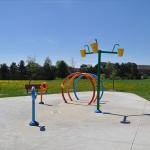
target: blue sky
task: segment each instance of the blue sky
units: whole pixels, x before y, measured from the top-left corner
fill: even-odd
[[[98,39],[101,49],[106,50],[111,50],[114,43],[120,43],[121,47],[124,47],[125,51],[125,57],[119,58],[115,55],[110,55],[106,54],[102,55],[102,61],[121,62],[134,62],[138,64],[146,64],[150,65],[150,8],[149,10],[150,0],[0,0],[0,63],[9,63],[13,61],[18,63],[20,59],[26,60],[27,56],[35,57],[38,63],[42,64],[46,57],[49,56],[54,65],[57,60],[63,59],[69,64],[71,63],[71,59],[73,58],[76,66],[84,63],[93,65],[97,63],[97,55],[90,55],[83,59],[81,57],[79,51],[84,45],[92,42],[96,38]]]

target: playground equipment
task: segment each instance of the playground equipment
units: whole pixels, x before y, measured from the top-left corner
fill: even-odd
[[[31,80],[30,79],[29,84],[27,84],[26,83],[25,88],[27,92],[27,94],[31,93],[32,89],[32,87],[34,87],[38,95],[39,93],[40,95],[40,100],[39,104],[44,104],[43,99],[43,94],[45,94],[47,92],[48,88],[48,84],[45,82],[44,82],[40,84],[31,84]]]
[[[33,85],[31,89],[32,99],[32,121],[28,124],[31,126],[38,126],[39,124],[35,119],[35,102],[37,95],[36,91],[34,86]]]
[[[93,94],[92,93],[92,98],[90,100],[86,101],[83,101],[89,104],[87,105],[93,104],[91,103],[95,103],[97,95],[96,97],[96,84],[97,76],[93,74],[87,73],[75,72],[77,73],[73,73],[67,76],[63,81],[61,85],[62,96],[65,103],[69,103],[68,102],[67,100],[64,92],[65,90],[66,89],[68,96],[71,102],[75,101],[74,100],[71,96],[70,91],[71,91],[71,87],[73,87],[73,92],[76,99],[78,101],[80,100],[77,94],[77,85],[79,80],[83,77],[89,80],[92,86]],[[103,94],[103,84],[101,80],[101,84],[102,88],[101,86],[102,92],[100,94],[101,98]]]
[[[89,48],[87,50],[85,49],[80,50],[81,55],[83,58],[86,57],[87,54],[98,54],[98,70],[97,77],[98,75],[97,86],[97,107],[95,112],[97,113],[101,113],[102,111],[100,109],[100,102],[101,96],[100,97],[101,84],[100,86],[101,82],[101,77],[99,76],[101,76],[100,72],[101,64],[101,55],[102,53],[109,54],[119,54],[117,55],[121,57],[122,55],[123,57],[124,49],[122,48],[118,48],[118,51],[114,51],[116,46],[119,46],[119,44],[114,44],[112,51],[105,51],[100,49],[98,43],[96,39],[95,42],[91,44],[90,45],[92,49],[92,50],[91,52],[88,45],[83,46],[85,47],[85,46]]]

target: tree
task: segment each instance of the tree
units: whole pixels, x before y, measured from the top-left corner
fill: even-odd
[[[73,57],[72,56],[71,61],[70,65],[72,66],[69,67],[70,73],[76,72],[75,66],[75,62]]]
[[[137,70],[137,65],[135,63],[131,63],[130,66],[130,72],[132,75],[132,79],[140,79],[140,75],[138,69]]]
[[[69,73],[69,71],[67,63],[65,61],[61,60],[62,61],[58,61],[56,62],[57,76],[61,78],[65,78]]]
[[[52,80],[56,79],[56,67],[55,66],[51,66],[51,67],[50,80]]]
[[[82,72],[93,73],[93,69],[92,65],[82,64],[80,67],[80,71]]]
[[[18,68],[15,62],[11,62],[13,63],[10,65],[10,79],[14,80],[18,79]]]
[[[54,80],[56,77],[56,69],[53,65],[52,67],[52,63],[49,57],[48,56],[45,60],[43,68],[43,71],[44,79],[49,80]]]
[[[115,78],[120,78],[121,71],[121,67],[120,67],[119,63],[115,63],[113,66],[113,72],[111,73],[115,72]]]
[[[18,65],[19,77],[19,79],[26,79],[26,75],[27,71],[26,72],[25,62],[22,60],[21,60]]]
[[[107,76],[105,75],[104,74],[105,74],[105,70],[106,62],[101,62],[101,66],[100,70],[101,74],[103,74],[103,76]],[[98,72],[98,64],[96,64],[92,69],[92,73],[97,74]]]
[[[47,65],[52,66],[52,62],[50,58],[48,57],[46,57],[44,64],[45,65]]]
[[[9,79],[9,70],[8,66],[4,63],[5,64],[1,64],[1,69],[0,67],[1,74],[1,78],[5,80],[8,79]]]
[[[112,68],[112,72],[110,76],[111,80],[112,78],[113,83],[112,84],[113,86],[112,87],[114,91],[115,87],[115,81],[117,74],[117,70],[115,69],[115,65],[113,65]]]
[[[82,64],[80,67],[81,72],[88,72],[88,66],[86,64]]]
[[[135,63],[131,63],[130,62],[126,63],[122,63],[120,66],[118,63],[114,64],[115,75],[118,79],[119,76],[121,79],[140,79],[140,75],[138,69],[137,70],[137,65]]]
[[[106,78],[110,78],[110,76],[112,72],[112,64],[109,62],[105,65],[104,72],[106,76]]]
[[[33,62],[29,62],[31,63],[28,63],[26,67],[27,71],[27,75],[28,79],[32,80],[33,79],[38,79],[39,73],[42,73],[39,71],[41,67],[38,63]]]

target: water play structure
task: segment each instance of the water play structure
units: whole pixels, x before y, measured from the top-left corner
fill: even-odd
[[[113,49],[110,51],[105,51],[100,49],[98,43],[96,39],[95,42],[89,45],[84,45],[85,48],[81,50],[80,51],[81,55],[83,58],[86,57],[87,54],[98,54],[98,70],[97,75],[92,74],[88,73],[86,73],[76,72],[69,75],[64,79],[61,85],[61,91],[63,99],[65,103],[68,103],[68,101],[65,94],[67,94],[70,101],[71,102],[75,101],[74,100],[71,95],[70,93],[72,87],[74,95],[77,101],[80,100],[77,94],[77,85],[79,80],[84,77],[84,78],[88,79],[91,83],[92,87],[92,93],[93,91],[92,97],[88,100],[85,102],[89,105],[93,103],[97,102],[96,113],[100,113],[102,112],[100,109],[100,101],[102,97],[104,92],[104,88],[103,83],[101,79],[101,69],[100,71],[101,65],[101,55],[104,54],[118,54],[119,57],[123,56],[124,50],[123,48],[118,48],[118,51],[115,51],[116,46],[119,46],[119,44],[114,44]],[[93,50],[90,50],[90,46],[91,48]],[[96,92],[97,90],[97,94]],[[85,49],[86,48],[88,49]]]
[[[113,47],[112,51],[106,51],[102,50],[99,48],[97,40],[95,40],[95,42],[91,44],[90,44],[92,51],[90,49],[88,45],[86,45],[84,46],[88,48],[87,50],[85,49],[80,50],[81,54],[81,55],[83,58],[88,54],[98,54],[98,69],[97,75],[89,73],[86,73],[76,72],[69,75],[64,79],[61,85],[61,91],[64,102],[67,103],[77,101],[82,102],[79,97],[77,93],[77,87],[79,80],[83,78],[89,80],[92,86],[92,97],[85,101],[88,105],[90,105],[96,102],[96,113],[100,113],[102,112],[100,109],[100,101],[102,97],[104,92],[104,88],[103,83],[101,79],[101,69],[100,71],[101,65],[101,56],[103,53],[106,54],[118,54],[119,57],[123,56],[124,50],[123,48],[118,48],[118,51],[115,51],[115,47],[118,46],[119,46],[119,44],[115,44]],[[27,93],[31,93],[32,97],[32,121],[30,122],[30,126],[38,126],[39,124],[35,119],[35,101],[38,93],[39,94],[41,95],[41,99],[40,104],[44,104],[44,102],[42,100],[42,95],[47,92],[48,86],[46,82],[44,82],[40,84],[31,84],[29,81],[29,84],[24,86],[26,87]],[[71,95],[72,89],[74,94],[75,100],[74,99]],[[66,93],[68,95],[69,101],[66,97]]]
[[[104,54],[119,54],[117,55],[121,57],[122,55],[123,57],[124,49],[119,47],[117,51],[115,51],[116,46],[119,46],[118,42],[117,44],[114,44],[113,49],[110,51],[101,50],[99,47],[99,45],[97,41],[97,38],[94,43],[90,44],[90,46],[89,48],[89,45],[85,45],[83,46],[87,48],[88,49],[83,48],[85,49],[80,50],[81,56],[84,58],[86,55],[91,54],[98,54],[98,68],[97,77],[98,75],[97,80],[97,107],[95,112],[97,113],[101,113],[102,111],[100,109],[100,99],[102,98],[100,94],[101,88],[101,75],[100,71],[101,65],[101,55]],[[92,50],[90,50],[90,48],[91,47]]]

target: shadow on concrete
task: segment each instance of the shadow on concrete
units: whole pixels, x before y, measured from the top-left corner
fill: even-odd
[[[150,114],[143,114],[145,113],[141,114],[137,114],[129,115],[125,115],[114,113],[107,112],[103,112],[104,116],[106,114],[107,115],[111,115],[123,117],[123,118],[120,122],[120,123],[125,124],[130,124],[130,121],[126,119],[129,117],[133,117],[144,116],[150,116]]]
[[[88,106],[96,106],[97,104],[96,103],[88,105],[88,101],[84,101],[83,99],[83,101],[79,102],[81,101],[77,102],[79,101],[75,102],[68,102],[64,104],[67,104],[77,105]],[[99,103],[101,104],[99,105],[103,104],[102,105],[107,103],[105,102],[107,101],[103,101]]]
[[[45,103],[41,105],[50,106],[54,106],[46,103]]]
[[[150,116],[150,114],[144,114],[146,113],[140,114],[126,115],[120,114],[107,112],[103,112],[104,116],[105,114],[108,115],[112,115],[124,117],[125,116],[130,117],[143,116]]]

